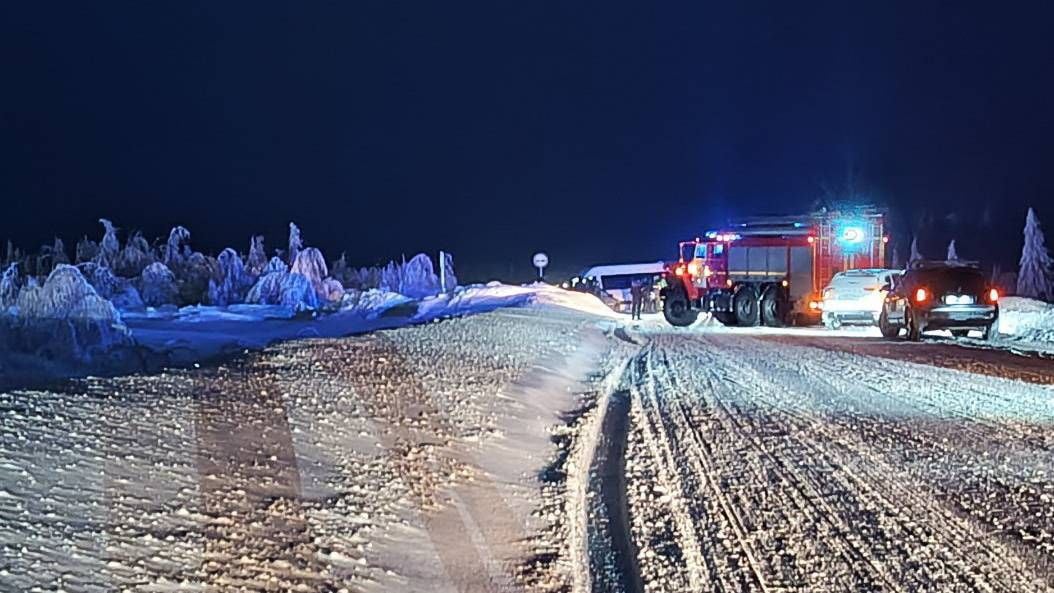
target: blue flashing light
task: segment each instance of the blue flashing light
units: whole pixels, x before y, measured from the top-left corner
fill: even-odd
[[[842,245],[847,248],[851,248],[859,246],[868,240],[868,234],[866,225],[854,220],[855,221],[846,221],[836,226],[836,240]]]

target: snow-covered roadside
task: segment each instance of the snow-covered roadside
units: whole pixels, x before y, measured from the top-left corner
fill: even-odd
[[[1003,338],[1024,342],[1048,342],[1054,344],[1054,304],[1046,303],[1037,300],[1019,297],[1005,297],[1000,302],[1000,333]]]
[[[292,306],[280,305],[238,304],[227,306],[200,306],[124,309],[118,311],[118,322],[131,338],[132,344],[122,344],[107,355],[83,361],[50,360],[32,353],[22,353],[0,347],[0,374],[6,375],[0,387],[43,383],[54,378],[90,375],[109,375],[132,372],[153,372],[167,367],[193,365],[295,339],[341,337],[429,322],[438,319],[475,314],[500,308],[545,305],[611,318],[618,316],[591,295],[567,291],[547,285],[515,286],[492,282],[488,284],[459,287],[449,293],[415,300],[396,293],[374,290],[348,294],[338,308],[316,313],[296,311]]]
[[[545,427],[564,424],[562,414],[577,407],[578,384],[603,355],[608,341],[595,329],[599,318],[564,307],[537,305],[352,338],[291,341],[214,366],[146,375],[71,381],[58,390],[1,392],[0,539],[10,543],[1,561],[0,590],[127,588],[178,591],[218,588],[393,591],[440,590],[532,590],[520,568],[561,542],[546,538],[547,526],[562,518],[536,512],[544,482],[539,473],[556,453]],[[549,587],[557,590],[569,575],[558,559]]]

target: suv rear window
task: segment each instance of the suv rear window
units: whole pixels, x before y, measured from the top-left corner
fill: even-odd
[[[939,268],[917,271],[913,273],[915,285],[926,285],[936,293],[956,292],[970,294],[982,294],[986,287],[985,278],[980,271],[972,269]]]

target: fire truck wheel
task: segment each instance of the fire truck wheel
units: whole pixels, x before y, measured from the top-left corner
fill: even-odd
[[[785,325],[786,321],[786,308],[783,301],[780,297],[780,290],[775,286],[770,286],[764,291],[761,303],[761,318],[764,325],[771,327],[781,327]]]
[[[726,326],[735,326],[737,323],[736,318],[734,313],[730,312],[714,312],[713,316],[717,321]]]
[[[663,313],[665,318],[671,325],[681,327],[688,326],[694,323],[698,315],[698,311],[691,308],[685,295],[680,292],[673,292],[667,296],[663,303]]]
[[[733,301],[733,307],[738,325],[748,327],[757,326],[759,317],[758,293],[752,286],[746,285],[742,285],[736,290]]]

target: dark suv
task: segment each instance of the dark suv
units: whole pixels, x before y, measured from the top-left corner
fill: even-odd
[[[918,341],[925,330],[950,330],[955,337],[965,337],[970,330],[980,330],[984,339],[993,339],[998,333],[998,292],[990,287],[978,266],[968,263],[919,261],[912,264],[904,275],[894,280],[894,285],[889,288],[879,319],[880,332],[887,338],[896,338],[904,328],[910,341]]]

